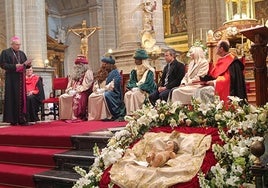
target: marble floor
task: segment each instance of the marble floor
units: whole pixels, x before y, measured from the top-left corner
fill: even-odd
[[[0,114],[0,128],[8,127],[11,125],[8,123],[2,122],[3,116],[3,114]],[[50,116],[45,116],[45,120],[43,121],[39,121],[35,123],[38,123],[47,122],[55,120],[52,118],[54,118],[53,115],[48,115]],[[39,116],[40,120],[41,118],[41,113]],[[33,124],[35,124],[34,122]]]

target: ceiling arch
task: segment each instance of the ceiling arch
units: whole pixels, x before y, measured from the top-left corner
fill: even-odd
[[[85,10],[89,9],[88,8],[88,0],[46,0],[46,4],[47,8],[49,14],[53,14],[55,15],[62,16],[74,13]]]

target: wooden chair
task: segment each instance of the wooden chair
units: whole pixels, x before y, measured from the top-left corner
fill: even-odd
[[[57,95],[57,91],[60,91],[60,95],[61,93],[62,95],[67,87],[68,83],[68,77],[64,77],[60,78],[53,78],[52,81],[52,93],[50,97],[42,101],[41,114],[41,119],[44,120],[45,118],[45,116],[51,115],[51,112],[46,113],[45,110],[45,104],[52,103],[53,105],[52,115],[54,116],[54,120],[56,120],[56,117],[59,116],[58,108],[59,106],[59,95]]]

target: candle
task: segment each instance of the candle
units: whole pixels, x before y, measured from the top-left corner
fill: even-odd
[[[243,42],[243,35],[242,33],[241,42],[241,49],[242,57],[244,55],[244,51]]]
[[[193,35],[192,33],[191,39],[191,43],[193,46]]]
[[[202,40],[202,28],[200,28],[200,40]]]

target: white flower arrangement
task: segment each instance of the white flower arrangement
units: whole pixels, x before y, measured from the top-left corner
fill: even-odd
[[[218,162],[215,166],[213,166],[208,174],[201,172],[198,174],[200,186],[204,188],[215,187],[240,187],[247,184],[253,184],[253,178],[250,172],[249,168],[253,163],[254,157],[250,152],[250,144],[256,140],[261,140],[268,131],[268,103],[262,107],[257,107],[250,105],[239,106],[239,98],[233,97],[230,98],[231,102],[228,106],[224,105],[222,100],[221,102],[217,96],[214,102],[205,104],[198,100],[192,98],[192,105],[184,106],[179,103],[171,103],[163,101],[157,101],[155,108],[149,104],[144,105],[142,109],[136,111],[133,116],[126,116],[125,119],[128,123],[124,129],[115,133],[105,148],[100,151],[96,145],[94,148],[95,160],[88,173],[79,167],[75,167],[75,170],[82,176],[73,187],[76,188],[98,187],[102,175],[105,169],[120,159],[123,155],[126,149],[133,143],[139,139],[151,128],[155,126],[169,126],[174,127],[179,126],[200,127],[218,127],[220,136],[225,145],[213,144],[212,149]]]
[[[239,31],[237,27],[228,27],[226,30],[227,36],[232,37],[232,36],[236,36],[237,35]]]

